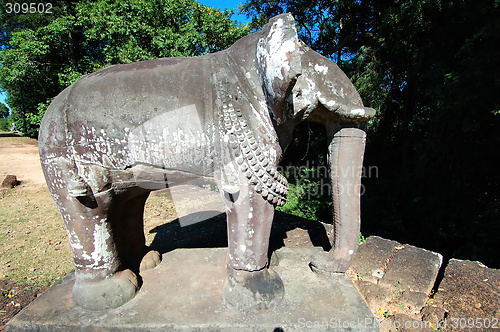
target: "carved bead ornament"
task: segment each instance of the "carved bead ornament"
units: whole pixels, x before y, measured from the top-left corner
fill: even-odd
[[[230,103],[222,107],[222,116],[220,121],[222,132],[228,133],[230,146],[240,171],[244,173],[249,182],[262,197],[274,205],[283,206],[286,202],[286,198],[288,191],[288,184],[286,178],[282,175],[273,167],[269,166],[270,163],[262,152],[264,147],[258,144],[243,115],[240,110],[234,109],[233,105]]]

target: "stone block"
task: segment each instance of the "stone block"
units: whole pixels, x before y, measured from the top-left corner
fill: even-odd
[[[449,312],[447,319],[449,324],[453,318],[468,318],[497,319],[500,328],[500,270],[489,268],[478,262],[451,259],[446,267],[443,279],[434,298],[434,304],[444,309]]]
[[[340,331],[378,331],[378,324],[351,280],[342,274],[325,277],[320,276],[311,271],[308,264],[320,248],[282,248],[277,252],[278,264],[275,268],[283,280],[285,288],[285,294],[282,304],[272,310],[245,312],[227,308],[222,299],[222,291],[226,278],[226,262],[227,248],[219,249],[178,249],[164,254],[162,264],[143,273],[143,286],[134,299],[119,308],[99,311],[91,311],[75,306],[72,300],[72,288],[75,277],[71,274],[34,301],[9,322],[6,332],[23,331],[217,331],[322,331],[326,329]]]
[[[424,306],[421,310],[422,321],[431,323],[432,325],[436,327],[440,325],[443,320],[444,320],[446,312],[445,310],[439,307],[433,306]]]
[[[14,188],[18,183],[17,176],[15,175],[7,175],[2,182],[1,187],[6,188]]]
[[[368,306],[372,312],[378,312],[382,308],[386,307],[387,303],[392,300],[392,293],[388,290],[370,282],[362,280],[355,281],[355,285],[365,300]]]
[[[366,242],[359,245],[355,258],[349,270],[349,274],[359,275],[366,281],[377,283],[381,277],[383,277],[383,268],[386,263],[391,257],[395,251],[395,247],[402,245],[395,241],[389,240],[376,236],[371,236],[367,238]]]
[[[387,265],[384,276],[380,279],[379,284],[390,288],[396,287],[402,291],[412,290],[412,291],[430,294],[435,282],[437,275],[442,263],[442,255],[423,249],[408,245],[406,245],[397,251]]]
[[[413,318],[413,317],[403,314],[398,313],[391,317],[389,323],[381,323],[381,331],[398,331],[433,332],[435,331],[428,322],[424,322]],[[389,326],[389,329],[386,329],[386,326]]]
[[[416,317],[420,315],[421,308],[425,305],[428,299],[427,295],[423,293],[417,292],[405,292],[397,296],[393,292],[393,299],[388,303],[387,308],[390,313],[394,314],[398,313],[408,315],[412,317]]]

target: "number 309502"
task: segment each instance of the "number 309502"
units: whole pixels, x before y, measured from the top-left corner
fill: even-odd
[[[5,3],[5,9],[6,13],[12,13],[17,14],[24,13],[22,14],[33,13],[43,13],[52,14],[52,3],[20,3],[14,2],[16,3]]]

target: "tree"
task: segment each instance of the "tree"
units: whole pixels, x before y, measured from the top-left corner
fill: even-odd
[[[217,51],[224,49],[248,32],[245,28],[236,26],[230,19],[231,12],[222,11],[204,6],[192,0],[156,0],[152,1],[140,0],[128,1],[119,3],[109,0],[101,0],[96,2],[84,2],[79,8],[79,24],[86,27],[85,36],[95,55],[100,56],[101,63],[122,63],[161,57],[184,56],[195,56]]]
[[[332,59],[338,63],[344,58],[351,58],[362,44],[364,39],[372,35],[371,31],[373,15],[373,8],[368,1],[347,0],[343,1],[300,1],[278,0],[273,1],[255,0],[250,0],[242,4],[240,10],[252,19],[251,26],[255,28],[262,27],[272,16],[288,12],[295,16],[299,37],[307,44],[321,54]]]
[[[118,2],[109,0],[85,1],[76,1],[54,2],[54,14],[50,15],[45,14],[8,15],[2,11],[2,37],[1,42],[3,48],[0,52],[0,87],[9,92],[7,101],[13,112],[13,118],[28,136],[36,137],[39,123],[48,104],[57,94],[84,74],[89,73],[110,65],[170,56],[195,56],[224,49],[250,30],[246,27],[237,25],[230,19],[231,11],[221,11],[201,5],[193,0],[127,0]]]
[[[381,178],[366,182],[378,197],[372,200],[365,198],[366,218],[378,232],[393,229],[400,234],[401,241],[421,243],[448,256],[478,259],[489,264],[498,264],[490,251],[499,245],[485,230],[500,232],[500,226],[495,216],[498,212],[500,199],[498,188],[500,179],[488,156],[500,147],[498,128],[500,121],[497,112],[500,102],[497,96],[500,81],[496,78],[500,67],[497,49],[500,13],[499,5],[493,1],[483,0],[476,2],[451,1],[444,3],[437,1],[398,2],[378,11],[382,13],[377,19],[373,39],[360,53],[356,78],[356,83],[362,87],[362,91],[374,91],[382,85],[387,92],[382,96],[378,116],[369,132],[370,142],[366,157],[369,162],[379,166]],[[365,67],[371,71],[372,76],[361,77]]]
[[[249,0],[240,9],[254,17],[253,23],[257,26],[266,20],[268,16],[287,11],[295,15],[301,38],[318,51],[336,61],[351,79],[361,94],[365,104],[377,109],[378,113],[368,127],[368,144],[365,155],[365,165],[378,167],[377,177],[363,179],[366,193],[362,198],[362,232],[385,236],[440,252],[447,258],[454,257],[477,260],[499,268],[496,252],[500,249],[496,236],[500,230],[498,215],[500,208],[500,175],[491,159],[492,154],[500,150],[500,100],[498,96],[500,85],[500,51],[497,46],[500,42],[500,4],[493,0],[466,1],[454,0],[444,2],[436,0],[398,1],[373,0],[369,1],[295,1],[281,0],[271,1]],[[299,136],[298,142],[308,142],[310,136],[305,129]],[[309,154],[313,156],[321,151],[313,144],[309,144]],[[341,55],[331,52],[341,50]]]
[[[5,104],[1,103],[0,104],[0,130],[8,130],[9,128],[9,118],[8,120],[9,114],[9,110],[7,106]]]
[[[5,104],[1,103],[0,104],[0,118],[7,118],[9,115],[9,109]]]

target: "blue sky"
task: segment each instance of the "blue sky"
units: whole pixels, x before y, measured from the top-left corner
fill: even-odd
[[[245,23],[249,22],[248,18],[247,20],[245,16],[246,15],[238,15],[238,7],[244,2],[246,1],[243,0],[196,0],[200,3],[207,6],[216,8],[225,9],[234,9],[234,13],[235,13],[232,18],[233,20],[237,20],[238,22]]]
[[[235,14],[232,15],[233,20],[236,20],[241,23],[246,23],[250,21],[243,15],[238,15],[238,9],[239,5],[245,1],[242,0],[197,0],[204,5],[216,8],[225,9],[234,9]],[[6,93],[0,93],[0,102],[5,103]]]
[[[1,94],[0,95],[0,102],[6,104],[5,101],[6,95],[7,94],[3,93]]]

